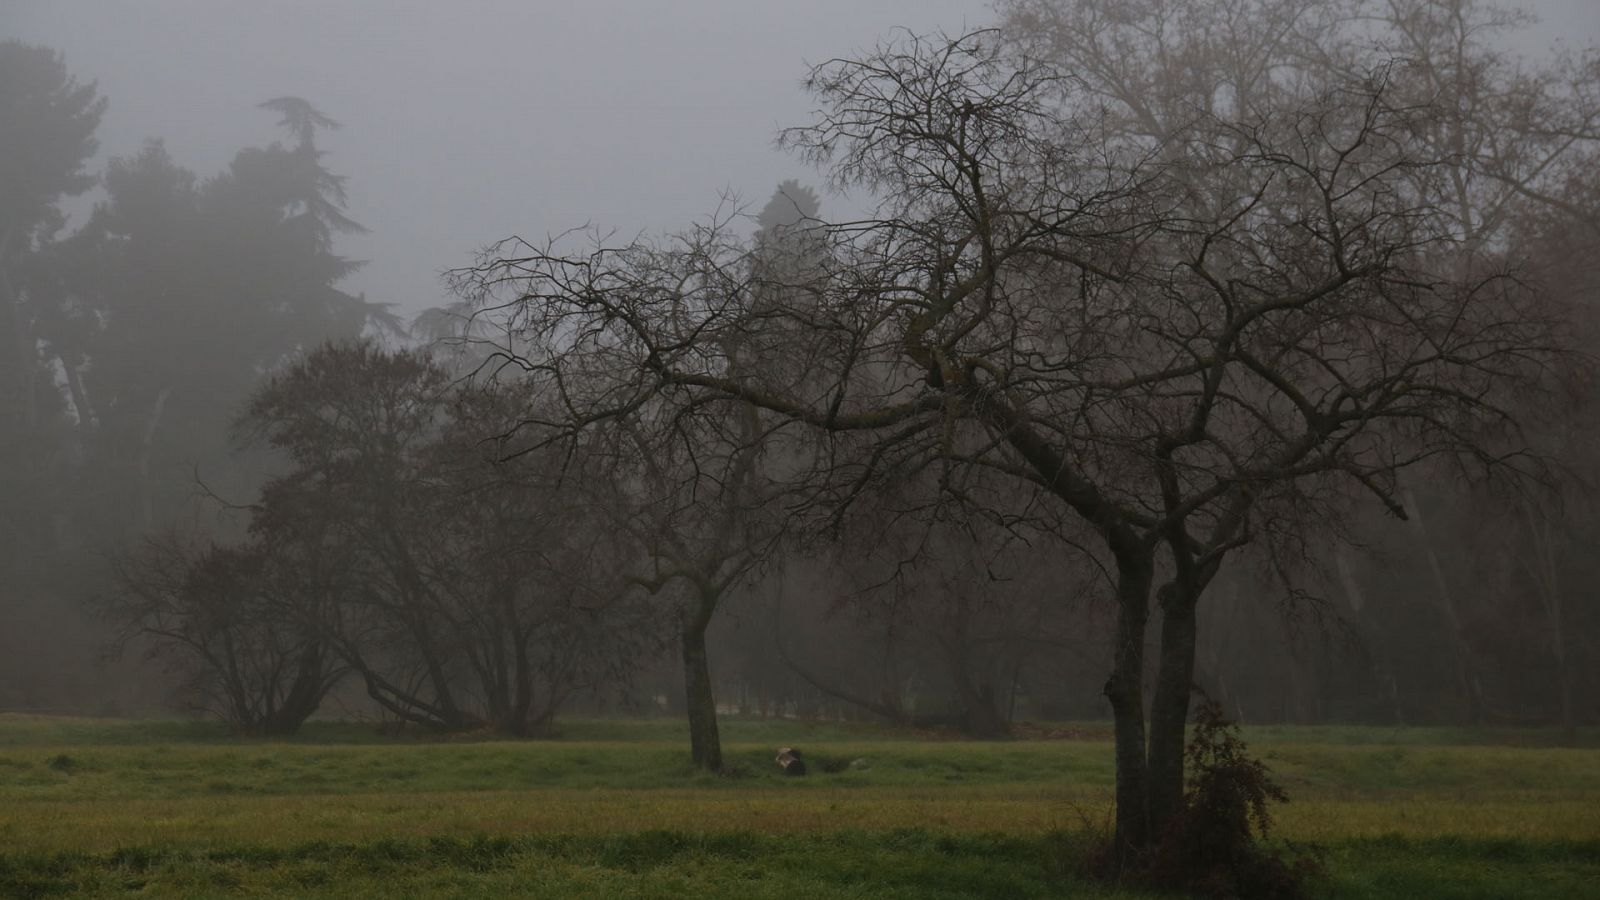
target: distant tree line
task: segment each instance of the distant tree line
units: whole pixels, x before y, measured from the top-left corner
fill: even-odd
[[[228,424],[259,379],[322,340],[397,324],[384,308],[336,287],[358,265],[333,252],[336,235],[360,229],[342,213],[343,181],[326,168],[315,137],[334,124],[302,99],[280,98],[261,105],[282,118],[292,140],[240,150],[226,170],[206,179],[178,165],[158,139],[133,156],[112,158],[98,176],[85,170],[99,148],[93,134],[107,105],[94,86],[73,79],[59,53],[9,40],[0,43],[0,271],[0,647],[0,708],[105,707],[119,681],[96,671],[96,648],[106,634],[82,614],[82,599],[106,589],[110,553],[142,534],[207,514],[197,501],[197,470],[212,489],[226,495],[255,488],[263,459],[230,454]],[[87,218],[69,230],[62,202],[98,185],[102,189]]]
[[[540,732],[571,693],[602,683],[637,654],[651,634],[619,589],[605,587],[609,544],[571,492],[552,482],[531,455],[514,464],[499,461],[525,397],[510,390],[455,389],[447,372],[420,353],[355,342],[326,345],[266,381],[247,406],[241,425],[288,461],[288,472],[269,478],[251,508],[246,539],[228,542],[165,534],[118,558],[118,586],[105,605],[126,640],[147,640],[183,674],[194,696],[247,733],[292,734],[344,676],[359,682],[370,702],[397,721],[454,730],[489,726],[513,736]]]

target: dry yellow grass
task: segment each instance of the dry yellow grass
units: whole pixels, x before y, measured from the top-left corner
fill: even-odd
[[[114,801],[19,801],[0,812],[0,842],[18,851],[107,850],[129,845],[230,844],[290,845],[308,841],[543,833],[592,834],[650,829],[787,832],[916,827],[969,831],[1037,832],[1081,824],[1080,813],[1102,818],[1109,796],[1059,789],[984,786],[941,788],[859,788],[794,791],[757,788],[749,792],[687,788],[635,790],[556,788],[498,791],[326,795],[195,797]]]
[[[768,833],[921,827],[952,831],[1030,834],[1106,821],[1111,797],[1102,790],[983,785],[940,788],[912,787],[738,791],[674,788],[639,790],[545,788],[510,791],[150,798],[113,801],[16,801],[0,813],[0,842],[15,851],[102,851],[131,845],[289,845],[307,842],[495,834],[595,834],[652,829],[695,831],[747,830]],[[1279,834],[1292,840],[1321,842],[1396,834],[1419,838],[1455,835],[1480,839],[1600,840],[1600,805],[1589,799],[1476,800],[1469,798],[1412,797],[1381,800],[1302,799],[1278,810]]]
[[[813,732],[805,742],[814,759],[865,760],[865,767],[787,781],[776,773],[762,729],[796,726],[731,723],[728,756],[745,776],[726,780],[693,773],[685,764],[682,742],[659,722],[578,725],[573,740],[534,742],[373,742],[369,732],[338,731],[299,743],[230,741],[214,733],[157,724],[0,719],[0,843],[14,851],[98,851],[135,845],[266,845],[439,836],[609,833],[650,829],[779,833],[917,827],[964,832],[1036,833],[1108,821],[1111,796],[1110,746],[1102,741],[918,742],[859,732]],[[1292,732],[1273,732],[1257,745],[1295,799],[1277,811],[1279,834],[1294,840],[1327,841],[1382,836],[1600,840],[1600,750],[1381,742],[1381,730],[1322,731],[1299,743]]]

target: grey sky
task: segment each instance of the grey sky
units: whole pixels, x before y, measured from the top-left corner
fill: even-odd
[[[725,187],[759,206],[780,179],[811,176],[803,165],[771,148],[776,128],[804,120],[810,102],[797,85],[806,65],[866,46],[895,26],[954,31],[989,20],[985,0],[812,0],[784,4],[755,0],[384,0],[0,0],[0,35],[58,48],[79,79],[96,79],[111,104],[99,136],[106,156],[132,154],[147,137],[163,137],[174,159],[207,175],[223,167],[238,148],[279,138],[272,115],[253,107],[262,100],[288,94],[309,99],[346,126],[322,140],[330,167],[349,176],[351,214],[374,232],[342,241],[341,250],[370,264],[345,285],[412,312],[441,300],[440,270],[468,262],[477,246],[514,232],[535,237],[587,222],[628,231],[677,227],[712,210]],[[1545,19],[1524,50],[1561,38],[1578,45],[1600,41],[1600,0],[1535,0],[1526,5]]]

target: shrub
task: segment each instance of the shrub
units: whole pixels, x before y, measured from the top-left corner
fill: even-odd
[[[1288,802],[1288,797],[1261,761],[1249,754],[1236,725],[1226,719],[1219,705],[1203,694],[1194,714],[1193,734],[1185,752],[1189,779],[1183,809],[1167,824],[1147,860],[1145,877],[1156,886],[1209,896],[1261,900],[1296,900],[1306,895],[1306,883],[1321,870],[1317,859],[1304,853],[1278,852],[1264,845],[1272,824],[1270,804]]]

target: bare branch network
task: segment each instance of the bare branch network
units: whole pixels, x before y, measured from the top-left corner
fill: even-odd
[[[1254,544],[1275,555],[1329,537],[1362,492],[1404,517],[1400,474],[1428,461],[1527,475],[1538,469],[1519,433],[1564,365],[1562,311],[1520,278],[1503,231],[1484,219],[1484,185],[1509,208],[1544,181],[1514,154],[1471,153],[1444,132],[1465,129],[1453,98],[1406,60],[1357,66],[1342,13],[1320,16],[1293,4],[1233,4],[1215,16],[1263,5],[1261,28],[1295,7],[1259,72],[1207,42],[1244,21],[1196,23],[1191,57],[1143,52],[1171,26],[1157,9],[1125,23],[1099,2],[1014,4],[1010,30],[930,37],[903,34],[859,58],[826,61],[806,81],[819,104],[812,123],[783,131],[779,143],[822,168],[831,187],[876,199],[872,215],[838,223],[811,216],[745,240],[728,209],[678,236],[576,247],[574,238],[500,244],[454,278],[460,295],[509,336],[497,357],[520,368],[546,403],[524,424],[571,454],[640,430],[678,455],[681,484],[703,484],[704,473],[754,472],[787,526],[884,502],[898,486],[931,477],[940,497],[1004,523],[1048,506],[1068,539],[1090,535],[1117,597],[1115,660],[1105,691],[1117,723],[1118,847],[1141,848],[1182,803],[1184,729],[1194,668],[1195,607],[1228,557]],[[1161,656],[1146,742],[1143,650],[1152,601],[1162,610]],[[1552,152],[1547,139],[1527,138],[1518,153]],[[1028,34],[1049,36],[1048,52],[1035,52]]]
[[[1062,102],[1075,81],[1038,63],[1014,66],[985,32],[944,41],[909,36],[859,61],[835,60],[816,69],[808,83],[823,103],[816,123],[784,132],[782,143],[827,166],[834,185],[884,197],[874,218],[805,228],[806,249],[781,266],[762,262],[770,248],[741,239],[728,212],[678,236],[570,251],[571,235],[539,247],[517,240],[493,248],[476,268],[456,273],[457,287],[516,336],[503,352],[546,390],[553,414],[530,422],[562,435],[670,407],[675,428],[726,432],[717,404],[749,403],[774,419],[834,436],[826,483],[838,492],[884,472],[934,467],[953,485],[970,469],[1024,479],[1056,495],[1097,528],[1147,542],[1184,530],[1201,562],[1224,553],[1248,531],[1251,510],[1278,499],[1301,504],[1323,479],[1354,480],[1400,512],[1392,476],[1407,465],[1442,453],[1492,464],[1509,459],[1515,385],[1533,380],[1558,357],[1555,322],[1491,252],[1464,243],[1439,215],[1446,161],[1417,150],[1431,110],[1397,102],[1385,72],[1328,93],[1293,117],[1264,122],[1196,121],[1151,153]]]

